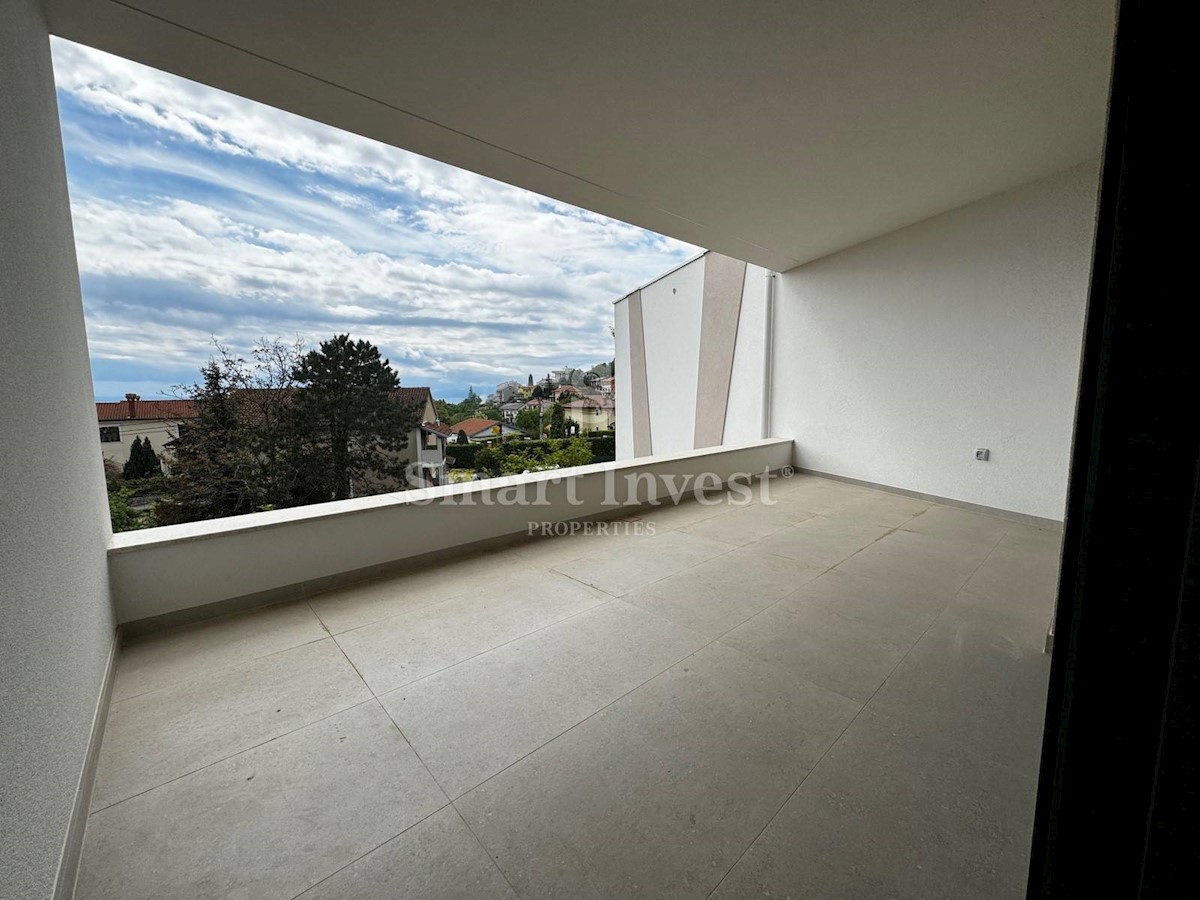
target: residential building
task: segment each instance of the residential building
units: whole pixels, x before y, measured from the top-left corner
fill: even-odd
[[[588,396],[563,403],[566,416],[578,423],[583,432],[610,430],[615,427],[616,416],[614,400],[607,396]]]
[[[515,380],[508,380],[497,385],[494,395],[497,403],[507,403],[519,396],[521,392],[526,386],[520,382]]]
[[[180,427],[196,416],[195,404],[189,399],[142,400],[136,393],[127,393],[124,400],[113,402],[99,402],[95,404],[102,458],[119,467],[128,461],[133,441],[139,438],[147,440],[161,461],[165,474],[170,472],[170,452],[165,445],[178,436]]]
[[[509,424],[515,424],[517,414],[527,405],[525,401],[516,400],[518,401],[504,402],[500,407],[501,414],[503,421]]]
[[[503,436],[524,434],[519,429],[507,422],[475,417],[450,425],[450,438],[453,442],[461,432],[470,442],[486,442],[499,439]]]
[[[1101,2],[950,4],[656,4],[355,4],[349,16],[320,5],[180,1],[4,0],[0,45],[1,420],[10,424],[1,561],[0,702],[3,886],[12,897],[347,896],[356,893],[529,897],[996,897],[1187,896],[1193,767],[1185,690],[1195,674],[1197,420],[1181,413],[1177,393],[1198,381],[1192,304],[1172,302],[1187,279],[1190,232],[1153,203],[1186,195],[1189,145],[1157,107],[1186,110],[1182,9]],[[617,437],[630,455],[612,463],[112,535],[96,445],[95,409],[49,45],[52,32],[710,249],[701,261],[617,304]],[[703,476],[718,503],[670,503],[668,492]],[[747,506],[731,505],[752,472],[770,473]],[[619,533],[568,533],[586,524],[623,525]],[[504,502],[526,490],[538,506]]]
[[[423,486],[433,487],[448,483],[447,446],[451,428],[446,424],[433,421],[427,421],[419,425],[414,436],[410,438],[410,446],[415,449],[415,462],[418,468],[417,477]]]
[[[446,482],[446,445],[449,432],[439,424],[433,396],[430,388],[426,386],[397,388],[397,394],[401,401],[417,408],[419,424],[408,432],[406,446],[401,455],[406,463],[416,463],[420,469],[422,479],[429,484],[442,484]]]

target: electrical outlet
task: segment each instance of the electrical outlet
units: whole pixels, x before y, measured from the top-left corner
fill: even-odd
[[[974,452],[975,459],[979,461],[989,461],[990,452],[988,448],[976,448]]]

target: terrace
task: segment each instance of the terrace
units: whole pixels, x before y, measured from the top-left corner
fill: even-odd
[[[1180,413],[1177,391],[1197,381],[1189,305],[1176,302],[1188,234],[1146,200],[1181,195],[1185,148],[1172,118],[1145,115],[1142,104],[1184,80],[1162,34],[1186,35],[1169,14],[1109,3],[759,4],[731,14],[729,4],[281,3],[267,0],[3,0],[0,33],[0,309],[0,419],[6,426],[0,646],[0,891],[6,898],[343,897],[986,897],[1148,895],[1184,856],[1190,752],[1178,740],[1194,603],[1200,420]],[[709,251],[616,304],[616,462],[115,535],[110,528],[50,49],[54,34],[703,247]],[[767,481],[774,503],[645,506],[633,477],[663,490],[688,477],[741,496],[740,475],[803,471]],[[629,524],[635,532],[528,538],[528,522]],[[528,489],[545,496],[536,510],[499,499]],[[1121,778],[1091,771],[1098,756],[1121,759]],[[1102,859],[1103,891],[1079,884]],[[1148,62],[1112,53],[1136,40]]]
[[[767,503],[734,504],[722,493],[605,522],[607,534],[541,537],[286,603],[130,639],[120,653],[83,850],[76,897],[477,897],[1016,896],[1026,878],[1049,660],[1042,649],[1052,609],[1061,533],[1000,517],[813,476],[769,479]]]

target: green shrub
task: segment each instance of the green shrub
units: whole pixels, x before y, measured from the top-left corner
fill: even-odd
[[[113,532],[121,532],[140,529],[148,526],[144,515],[130,505],[129,501],[133,495],[133,491],[126,487],[120,487],[115,490],[110,490],[108,497]]]
[[[506,455],[499,446],[491,445],[482,445],[475,454],[474,461],[476,470],[484,471],[494,476],[502,473]]]
[[[473,444],[456,444],[452,443],[447,446],[446,453],[447,457],[454,461],[449,465],[453,468],[461,468],[472,469],[476,468],[476,454],[481,445]]]

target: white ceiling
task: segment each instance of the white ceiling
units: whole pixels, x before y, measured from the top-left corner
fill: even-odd
[[[51,30],[56,34],[781,271],[956,206],[1095,158],[1101,149],[1114,17],[1114,0],[912,0],[791,0],[787,2],[533,0],[43,0]]]

